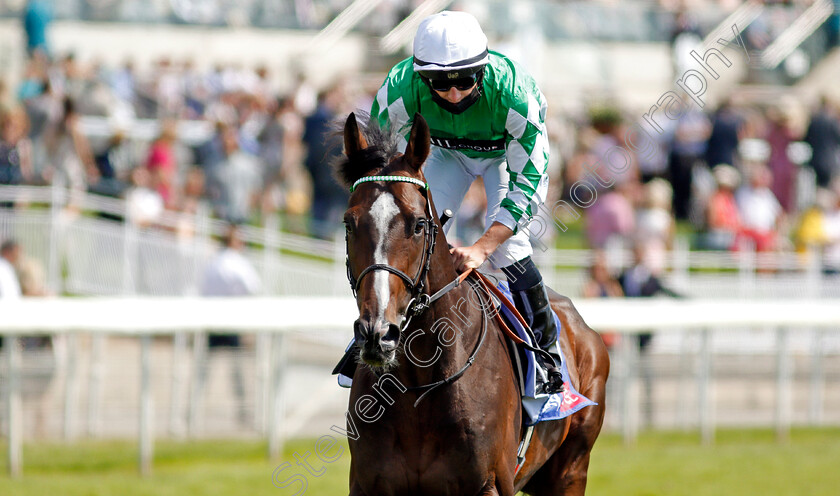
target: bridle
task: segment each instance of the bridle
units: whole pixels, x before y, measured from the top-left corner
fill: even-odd
[[[425,311],[435,299],[426,292],[426,281],[435,247],[439,228],[433,217],[428,192],[428,184],[418,179],[406,176],[393,175],[364,177],[356,181],[350,189],[351,193],[361,184],[371,182],[404,182],[419,185],[425,200],[427,216],[424,220],[424,241],[423,258],[417,272],[416,276],[412,278],[404,272],[387,264],[372,264],[361,271],[358,277],[354,277],[351,269],[349,257],[349,232],[345,233],[347,275],[354,298],[357,298],[357,293],[363,278],[369,273],[379,270],[387,271],[401,278],[408,288],[411,298],[406,310],[406,317],[400,327],[401,331],[406,327],[413,317],[419,315]]]
[[[427,294],[425,285],[435,247],[439,226],[435,223],[428,192],[428,184],[413,177],[388,175],[386,176],[367,176],[356,181],[350,189],[351,193],[361,184],[369,182],[406,182],[420,186],[425,199],[427,216],[425,224],[423,259],[416,275],[413,279],[402,271],[386,264],[373,264],[362,270],[358,277],[353,276],[349,259],[349,233],[345,235],[347,276],[355,299],[362,279],[366,275],[377,270],[383,270],[396,275],[405,282],[412,296],[406,310],[406,316],[400,326],[400,337],[412,318],[423,313],[436,300],[465,281],[469,275],[475,273],[480,280],[480,275],[471,268],[432,295]],[[482,327],[480,336],[471,354],[464,365],[455,373],[444,379],[425,385],[409,387],[408,390],[421,392],[414,404],[415,406],[437,388],[451,384],[463,375],[475,362],[476,357],[485,341],[487,330],[487,317],[482,310]],[[477,285],[482,283],[469,281],[481,300],[482,297]]]

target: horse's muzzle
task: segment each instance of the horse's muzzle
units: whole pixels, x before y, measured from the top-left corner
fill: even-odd
[[[399,341],[400,331],[398,326],[378,318],[373,323],[366,319],[358,319],[354,324],[354,335],[356,343],[361,351],[361,357],[366,364],[376,367],[382,367],[393,361]]]

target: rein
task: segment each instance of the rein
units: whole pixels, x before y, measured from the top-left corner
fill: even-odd
[[[482,313],[482,328],[480,337],[472,353],[462,368],[452,375],[442,380],[432,383],[420,386],[408,387],[407,390],[412,391],[424,391],[417,399],[414,404],[415,407],[429,394],[440,386],[452,384],[465,373],[468,368],[473,365],[475,359],[485,340],[487,332],[487,319],[483,310]],[[441,296],[442,294],[458,286],[466,277],[472,273],[479,274],[473,269],[469,269],[451,283],[435,294]],[[480,296],[480,292],[476,288],[475,283],[471,283],[472,287]]]

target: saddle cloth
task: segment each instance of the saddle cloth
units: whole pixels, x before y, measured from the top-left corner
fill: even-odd
[[[509,351],[514,368],[519,378],[520,390],[525,418],[525,424],[529,426],[545,421],[562,419],[588,406],[597,404],[578,392],[571,382],[565,358],[557,342],[550,351],[559,353],[561,357],[561,371],[564,381],[564,392],[552,394],[537,393],[539,385],[545,381],[546,374],[532,352],[508,339]],[[533,345],[527,333],[519,322],[504,305],[497,305],[496,311],[501,311],[509,327],[528,344]],[[352,386],[352,378],[338,372],[338,385],[348,388]],[[508,299],[512,299],[506,281],[500,281],[497,286]],[[554,317],[559,335],[561,323],[555,313]],[[349,352],[354,343],[352,338],[345,352]]]
[[[518,374],[523,407],[526,417],[525,421],[526,425],[533,425],[539,422],[562,419],[578,411],[584,407],[597,404],[579,393],[571,383],[566,360],[558,343],[553,344],[550,351],[559,354],[561,358],[561,372],[564,382],[564,392],[553,394],[538,393],[538,386],[545,381],[546,373],[535,358],[534,353],[514,343],[509,339],[509,349],[514,366]],[[529,344],[536,347],[521,324],[503,304],[500,309],[509,327],[516,332],[519,337]],[[507,282],[501,281],[496,285],[507,298],[512,300]],[[559,336],[562,329],[562,325],[557,315],[553,313]]]

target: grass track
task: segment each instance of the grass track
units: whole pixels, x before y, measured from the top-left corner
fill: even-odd
[[[346,495],[349,454],[346,449],[336,462],[325,465],[312,455],[308,458],[314,470],[324,470],[321,477],[310,476],[297,464],[294,454],[314,453],[316,440],[294,440],[286,445],[283,460],[271,464],[265,458],[265,443],[249,441],[211,441],[187,442],[161,441],[156,444],[154,472],[150,478],[140,478],[136,472],[136,444],[122,441],[86,441],[70,444],[29,443],[24,449],[24,476],[19,481],[0,474],[0,496],[92,496],[273,495]],[[694,433],[644,433],[635,447],[625,447],[618,436],[608,435],[599,440],[593,453],[587,494],[591,496],[719,496],[726,495],[749,496],[832,496],[840,494],[840,429],[795,429],[788,444],[777,444],[770,430],[719,431],[715,447],[701,447]],[[272,485],[272,473],[284,461],[291,465],[278,475],[277,481],[287,480],[295,474],[306,475],[306,491],[298,481],[282,488]],[[0,460],[5,467],[5,445]],[[328,453],[336,456],[338,448],[334,447]]]

